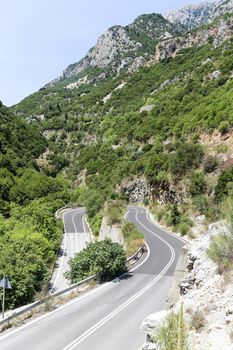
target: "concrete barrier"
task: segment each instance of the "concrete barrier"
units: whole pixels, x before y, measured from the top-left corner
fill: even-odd
[[[179,288],[179,284],[183,278],[187,273],[188,252],[188,247],[184,245],[181,250],[173,278],[173,281],[171,285],[166,303],[168,308],[170,308],[174,306],[174,305],[178,300],[180,295]]]

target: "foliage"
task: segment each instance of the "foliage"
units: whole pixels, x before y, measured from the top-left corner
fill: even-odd
[[[173,349],[182,350],[188,350],[187,341],[187,329],[184,318],[183,313],[182,307],[180,311],[177,315],[172,311],[166,318],[164,324],[160,326],[153,338],[153,341],[159,349],[168,350],[175,350]]]
[[[228,225],[228,233],[221,233],[213,237],[207,252],[208,256],[218,265],[219,272],[222,273],[228,270],[232,270],[233,268],[233,211],[232,212],[233,205],[233,198],[229,197],[223,202],[222,207],[222,212],[225,218]]]
[[[124,238],[126,244],[126,248],[127,256],[131,256],[138,251],[139,248],[143,245],[144,245],[144,238],[143,234],[139,231],[135,225],[127,221],[126,221],[122,227],[122,234]]]
[[[126,203],[122,201],[116,200],[115,201],[111,201],[107,202],[106,206],[105,213],[107,217],[108,223],[111,225],[116,224],[121,222],[123,216],[126,211]]]
[[[222,172],[219,177],[217,185],[215,189],[215,198],[218,202],[222,200],[224,196],[226,196],[231,193],[231,192],[233,189],[233,167],[229,169]]]
[[[210,173],[216,170],[217,166],[218,166],[218,162],[216,158],[212,156],[210,156],[205,160],[204,165],[204,170],[206,173]]]
[[[200,195],[206,192],[207,186],[204,174],[201,172],[193,172],[190,179],[190,185],[189,189],[190,193],[193,197],[196,196]]]
[[[77,282],[89,276],[96,274],[98,275],[101,281],[109,280],[117,276],[126,271],[126,255],[124,251],[122,246],[117,243],[113,243],[110,239],[106,239],[99,242],[91,243],[81,252],[76,254],[73,259],[71,259],[69,263],[70,267],[69,271],[66,273],[66,277],[73,283]]]
[[[1,251],[0,262],[0,272],[1,276],[8,275],[12,286],[12,290],[6,292],[6,306],[12,308],[26,303],[33,300],[35,294],[43,285],[47,277],[47,267],[54,259],[55,255],[49,242],[42,234],[37,232],[33,227],[25,228],[27,227],[19,227],[19,229],[15,228],[13,232],[4,235],[0,237],[0,247]]]

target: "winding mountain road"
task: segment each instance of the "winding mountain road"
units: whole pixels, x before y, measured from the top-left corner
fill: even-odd
[[[148,314],[158,311],[164,308],[166,298],[181,248],[185,243],[182,239],[167,233],[151,221],[145,208],[130,207],[126,219],[136,224],[143,233],[148,245],[148,252],[140,262],[127,274],[111,282],[105,284],[79,297],[65,305],[27,324],[0,337],[0,349],[5,350],[71,350],[75,349],[82,350],[117,350],[121,349],[138,350],[144,340],[145,335],[139,329],[142,321]]]
[[[86,222],[85,217],[85,208],[78,208],[74,209],[70,209],[62,211],[62,218],[64,225],[64,235],[61,247],[59,253],[58,261],[57,261],[52,278],[51,284],[52,286],[52,292],[56,292],[65,289],[68,285],[68,281],[65,279],[64,274],[69,268],[68,263],[69,259],[74,257],[75,253],[79,252],[85,248],[87,244],[91,241],[91,237],[90,230]]]

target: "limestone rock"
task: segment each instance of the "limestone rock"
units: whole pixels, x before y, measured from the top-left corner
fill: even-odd
[[[129,201],[132,203],[144,203],[145,198],[149,197],[150,195],[150,189],[145,178],[141,177],[142,178],[130,179],[125,179],[118,188],[118,192],[121,192],[129,196]]]

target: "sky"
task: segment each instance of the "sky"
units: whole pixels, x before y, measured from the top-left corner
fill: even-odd
[[[0,99],[5,105],[9,106],[17,103],[24,98],[37,90],[61,74],[64,69],[70,64],[79,61],[96,42],[98,38],[107,28],[117,24],[126,25],[132,22],[138,15],[155,12],[163,13],[169,10],[178,8],[187,3],[197,3],[201,0],[166,0],[160,1],[150,0],[33,0],[0,0],[1,9],[0,18]]]

